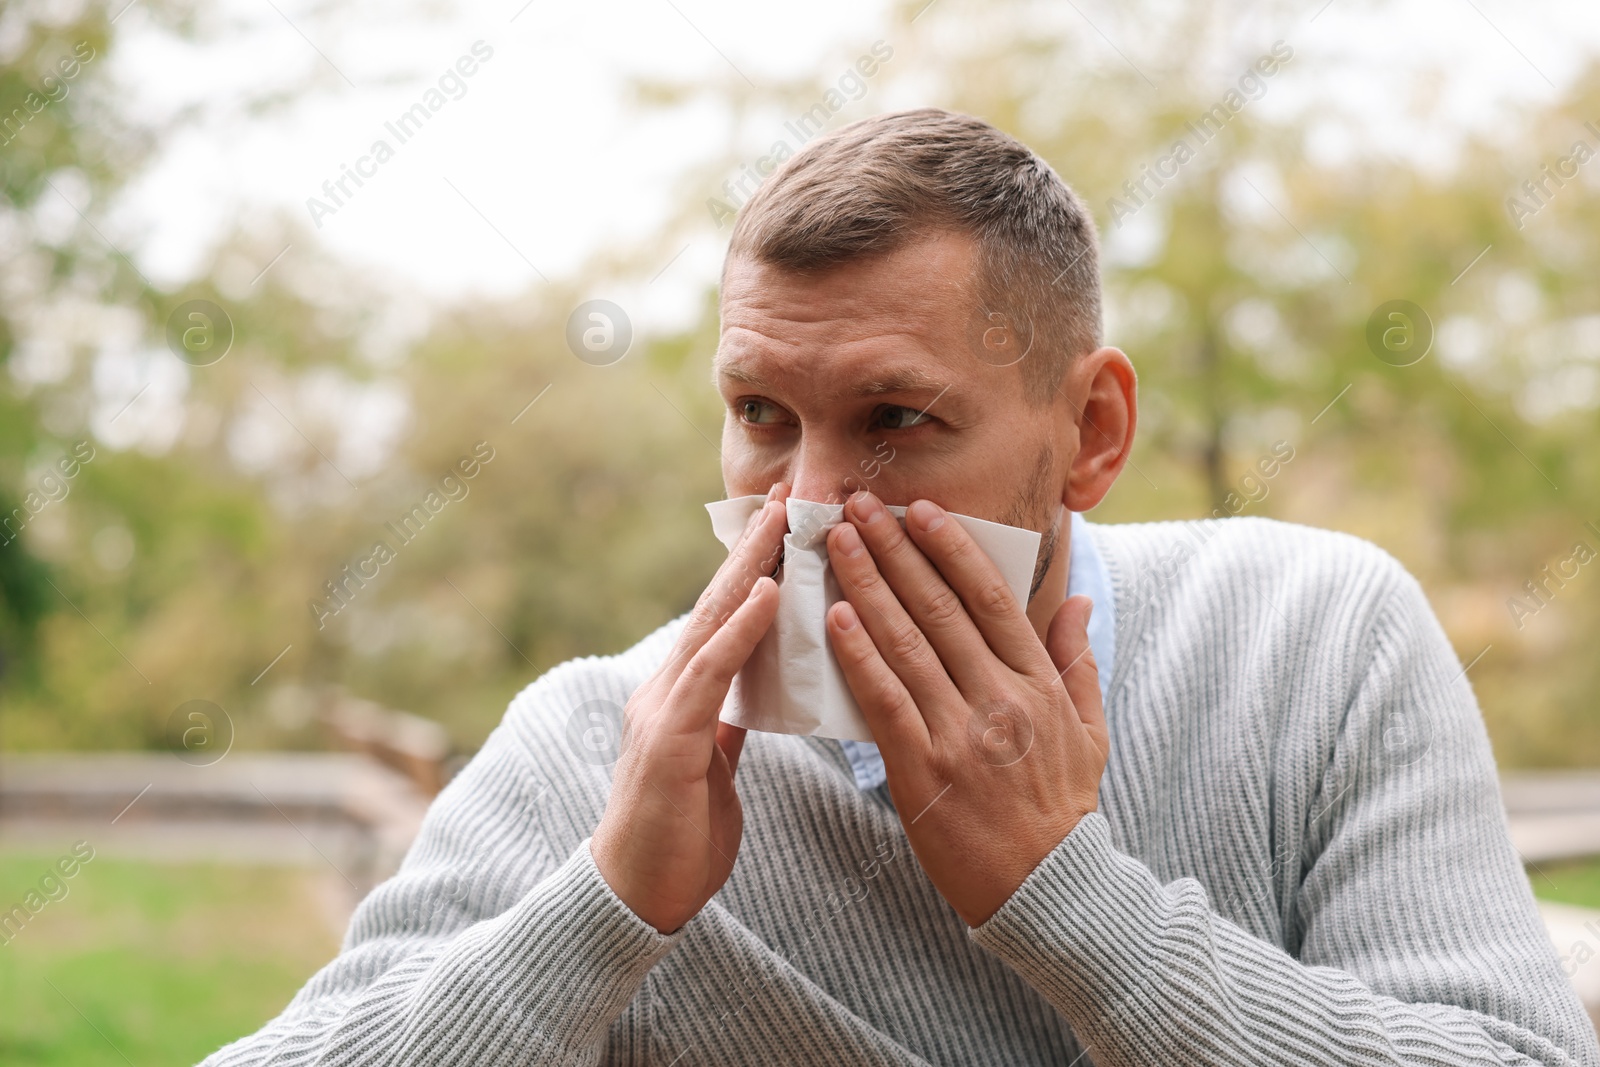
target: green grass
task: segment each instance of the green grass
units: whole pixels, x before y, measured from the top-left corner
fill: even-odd
[[[1549,901],[1600,909],[1600,857],[1554,863],[1544,863],[1526,868],[1535,896]]]
[[[96,857],[67,882],[68,896],[45,905],[0,952],[0,1067],[114,1067],[194,1064],[224,1044],[253,1031],[282,1010],[297,989],[337,951],[337,941],[319,915],[308,873],[286,869],[155,864]],[[20,902],[54,863],[55,856],[0,854],[0,911]]]

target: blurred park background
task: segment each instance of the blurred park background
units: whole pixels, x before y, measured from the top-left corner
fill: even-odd
[[[722,556],[701,504],[720,497],[720,403],[708,382],[717,333],[715,279],[733,214],[783,145],[898,107],[936,105],[977,113],[1037,149],[1087,199],[1103,232],[1108,341],[1128,351],[1142,376],[1140,436],[1129,468],[1093,521],[1252,514],[1348,531],[1383,545],[1420,578],[1472,679],[1523,830],[1531,878],[1564,954],[1600,895],[1600,24],[1582,3],[835,2],[786,11],[664,0],[559,11],[544,3],[10,2],[0,9],[0,909],[24,901],[80,840],[94,853],[0,948],[0,1063],[188,1063],[260,1024],[335,950],[351,901],[395,861],[429,794],[470,756],[514,694],[546,668],[574,656],[618,651],[691,605]],[[567,325],[584,301],[612,301],[634,338],[614,362],[577,358]]]

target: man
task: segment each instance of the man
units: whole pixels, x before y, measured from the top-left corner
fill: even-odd
[[[727,407],[722,453],[728,495],[770,495],[696,607],[620,655],[562,663],[518,695],[483,749],[439,797],[402,869],[356,911],[342,951],[266,1029],[215,1054],[210,1064],[1098,1064],[1600,1064],[1595,1036],[1559,966],[1506,833],[1491,753],[1469,683],[1415,581],[1389,555],[1357,538],[1257,519],[1092,527],[1077,516],[1101,501],[1126,462],[1136,426],[1135,374],[1126,355],[1101,343],[1096,235],[1081,201],[1026,147],[976,119],[923,109],[864,120],[811,143],[772,176],[740,214],[726,259],[715,379]],[[877,744],[741,731],[718,720],[731,680],[774,618],[785,497],[836,502],[850,495],[826,546],[846,599],[828,611],[828,636]],[[1044,534],[1031,594],[1021,605],[947,511],[1030,527]],[[605,709],[626,705],[620,756],[604,755]],[[903,529],[882,505],[909,505]]]

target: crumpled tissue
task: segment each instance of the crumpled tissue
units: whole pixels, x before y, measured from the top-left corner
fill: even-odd
[[[789,533],[785,534],[783,560],[777,577],[779,604],[774,622],[736,677],[720,719],[747,729],[870,742],[874,739],[839,666],[827,634],[826,610],[844,596],[827,556],[826,532],[843,519],[843,505],[793,499],[786,500]],[[1020,603],[1026,604],[1041,539],[1039,532],[949,512],[994,564]],[[715,536],[731,551],[738,541],[749,517],[765,503],[766,495],[752,495],[707,503]],[[904,525],[905,506],[892,506],[888,510]]]

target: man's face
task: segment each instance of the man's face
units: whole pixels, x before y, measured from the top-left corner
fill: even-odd
[[[793,497],[836,504],[863,487],[891,506],[927,498],[952,511],[1047,533],[1034,586],[1046,568],[1074,440],[1069,406],[1059,394],[1049,405],[1030,405],[1024,395],[1021,362],[1012,354],[1028,341],[1026,328],[1013,325],[977,300],[977,248],[968,236],[943,233],[912,241],[895,252],[812,273],[794,272],[740,258],[727,264],[721,303],[722,331],[713,374],[727,409],[722,448],[724,482],[730,497],[766,492],[775,481],[788,482]]]

